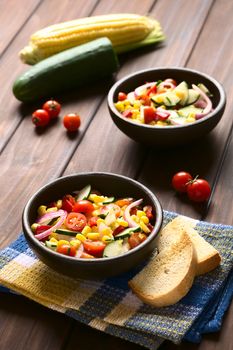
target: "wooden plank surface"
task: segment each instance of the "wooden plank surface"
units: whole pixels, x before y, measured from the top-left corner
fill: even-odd
[[[232,124],[231,113],[233,105],[232,96],[232,59],[231,48],[233,3],[226,0],[187,1],[151,0],[126,2],[122,0],[116,2],[107,0],[97,1],[83,1],[67,0],[61,1],[43,0],[33,13],[37,1],[30,1],[20,17],[26,20],[18,35],[11,34],[12,42],[6,49],[0,61],[0,74],[4,89],[0,97],[0,148],[1,176],[0,180],[1,196],[0,216],[2,220],[2,232],[0,236],[0,245],[5,246],[14,239],[20,230],[20,215],[23,206],[32,193],[49,180],[61,175],[81,171],[93,170],[117,172],[136,178],[150,187],[160,198],[165,209],[175,210],[194,217],[206,219],[213,222],[233,223],[231,211],[219,210],[224,200],[224,206],[232,209],[232,144],[230,138]],[[187,65],[211,74],[223,83],[228,95],[228,103],[224,117],[218,127],[204,140],[191,146],[180,148],[177,155],[177,150],[162,151],[141,146],[130,140],[114,126],[108,114],[105,97],[111,82],[62,97],[63,112],[78,111],[82,117],[82,126],[79,133],[70,139],[59,122],[39,134],[32,128],[30,117],[35,105],[21,108],[11,93],[11,85],[16,76],[26,68],[19,61],[16,65],[17,52],[26,44],[30,33],[46,25],[60,21],[93,14],[124,12],[149,13],[154,17],[159,19],[167,36],[166,44],[156,50],[149,49],[128,54],[121,60],[121,68],[116,78],[140,69],[165,65]],[[1,293],[0,308],[1,337],[0,349],[62,349],[70,350],[75,348],[96,349],[122,349],[139,350],[141,347],[91,329],[60,314],[53,312],[23,298]],[[194,173],[199,173],[210,181],[214,188],[213,196],[209,207],[192,206],[187,200],[177,197],[170,187],[170,177],[176,171],[184,167]],[[231,335],[232,307],[227,314],[222,331],[218,334],[204,337],[204,341],[199,345],[184,344],[178,347],[167,342],[160,349],[197,349],[201,350],[224,349],[229,350],[233,347]],[[219,30],[223,22],[227,29]],[[18,200],[12,200],[16,195]]]

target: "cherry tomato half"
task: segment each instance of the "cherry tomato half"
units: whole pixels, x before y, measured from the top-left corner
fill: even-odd
[[[33,112],[32,117],[32,121],[36,126],[37,127],[42,127],[46,126],[49,122],[50,121],[50,117],[48,113],[48,112],[43,109],[37,109],[37,110]]]
[[[172,185],[175,190],[179,192],[187,192],[187,186],[189,182],[190,181],[192,180],[192,176],[187,172],[182,171],[175,174],[172,179]]]
[[[75,256],[76,254],[76,249],[75,247],[68,244],[63,244],[58,246],[56,251],[61,254],[71,256]]]
[[[118,95],[118,101],[123,101],[127,99],[127,95],[123,92],[119,92]]]
[[[144,118],[145,123],[148,124],[156,119],[156,113],[154,108],[153,107],[145,106],[143,110]]]
[[[75,131],[80,127],[81,123],[81,121],[80,116],[75,113],[72,113],[65,115],[63,119],[63,124],[65,128],[69,131]]]
[[[144,233],[134,232],[136,233],[131,234],[130,238],[129,236],[128,242],[130,246],[131,250],[132,249],[142,243],[147,237]]]
[[[73,231],[78,231],[80,232],[85,227],[87,223],[87,219],[86,219],[85,215],[84,215],[80,213],[70,212],[67,216],[66,221],[65,219],[65,224],[67,228]]]
[[[93,241],[85,240],[83,243],[84,248],[87,253],[92,255],[96,257],[102,257],[103,251],[105,248],[106,244],[102,242],[98,241]]]
[[[195,179],[189,183],[187,187],[187,193],[189,198],[193,201],[198,202],[202,202],[208,200],[208,197],[209,199],[211,193],[211,189],[209,184],[206,180],[202,179]]]
[[[76,202],[73,207],[73,211],[75,212],[87,214],[91,214],[94,210],[95,209],[93,204],[90,201],[86,200],[80,200]]]
[[[57,101],[53,100],[49,100],[44,103],[42,108],[46,111],[47,111],[51,119],[54,118],[58,117],[59,114],[61,110],[61,106]]]
[[[96,216],[93,216],[89,219],[88,224],[90,227],[97,226],[97,220],[100,218]]]
[[[66,210],[68,212],[72,212],[73,210],[73,205],[75,204],[75,200],[74,197],[68,194],[69,195],[65,195],[62,200],[62,205],[61,209]]]

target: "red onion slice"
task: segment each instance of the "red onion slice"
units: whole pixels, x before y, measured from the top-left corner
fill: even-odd
[[[135,227],[139,225],[131,218],[130,211],[133,207],[140,205],[142,203],[143,199],[140,199],[132,203],[127,206],[124,212],[124,218],[128,223],[130,228],[131,227]]]
[[[84,250],[83,244],[81,243],[78,249],[77,249],[75,257],[78,258],[80,258]]]
[[[159,84],[159,88],[174,89],[176,87],[172,82],[168,80],[167,82],[166,80],[164,81]]]
[[[194,84],[192,84],[192,88],[197,91],[200,95],[206,102],[206,106],[202,112],[202,113],[195,114],[197,115],[195,116],[197,120],[200,119],[210,113],[212,109],[212,103],[208,96],[197,86]]]
[[[54,230],[62,225],[67,215],[67,212],[61,209],[56,212],[54,212],[48,213],[44,215],[39,219],[38,223],[44,223],[45,216],[47,221],[48,214],[50,218],[50,219],[55,218],[60,216],[60,218],[57,223],[47,230],[39,234],[35,235],[35,237],[39,240],[41,240],[45,238],[50,235],[50,233],[54,231]]]

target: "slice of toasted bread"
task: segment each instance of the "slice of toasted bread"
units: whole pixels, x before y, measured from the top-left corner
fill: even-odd
[[[174,233],[173,240],[166,248],[162,249],[133,279],[129,281],[129,285],[135,294],[146,303],[150,304],[157,307],[161,307],[174,304],[187,294],[192,285],[196,272],[196,254],[191,240],[185,230],[180,230]],[[161,240],[165,239],[166,234]]]
[[[157,246],[159,251],[165,248],[173,242],[175,238],[174,234],[180,231],[185,230],[189,236],[193,244],[196,251],[197,261],[197,266],[196,275],[204,274],[214,269],[219,265],[221,261],[221,257],[217,250],[202,237],[199,234],[194,228],[196,224],[195,220],[182,216],[178,216],[163,228],[157,241]]]

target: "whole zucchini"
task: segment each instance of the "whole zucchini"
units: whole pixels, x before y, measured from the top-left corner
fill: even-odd
[[[92,41],[64,51],[54,55],[38,63],[17,78],[13,85],[13,93],[17,99],[24,102],[31,101],[44,97],[50,97],[55,95],[55,93],[60,93],[64,91],[80,87],[88,83],[99,80],[108,76],[117,70],[118,66],[118,62],[117,57],[113,48],[111,42],[108,38],[101,38]]]

